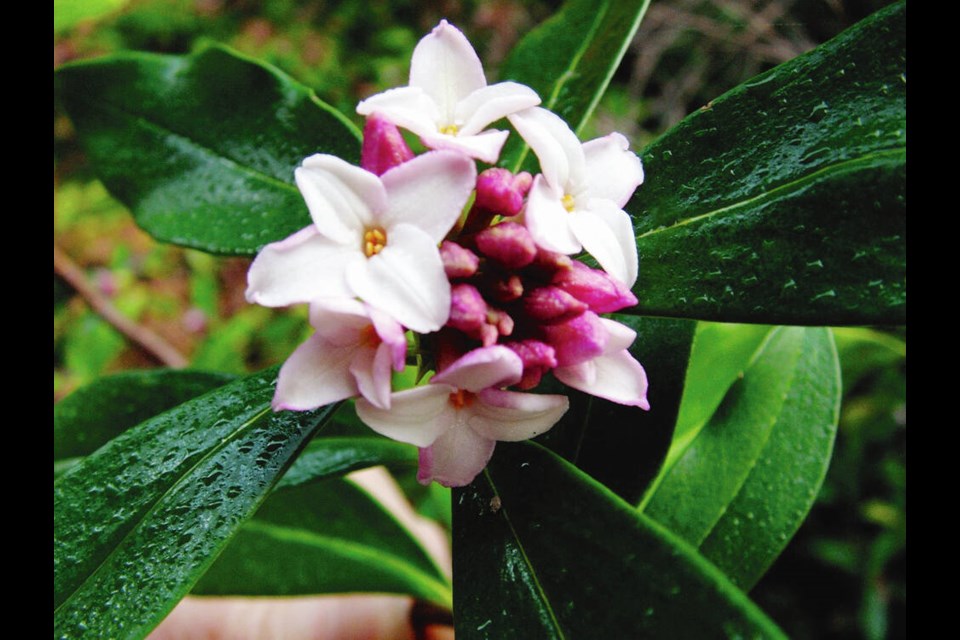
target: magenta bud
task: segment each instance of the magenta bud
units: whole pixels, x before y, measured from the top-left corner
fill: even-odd
[[[590,310],[599,313],[608,313],[613,312],[636,305],[638,301],[632,292],[621,282],[604,271],[590,268],[577,261],[573,261],[570,269],[560,270],[555,273],[552,283],[577,299],[589,305]]]
[[[558,287],[549,286],[538,288],[528,292],[523,298],[522,302],[524,310],[528,316],[538,321],[552,323],[564,322],[578,316],[588,309],[588,305]]]
[[[508,269],[516,269],[529,265],[537,255],[537,247],[527,228],[514,222],[503,222],[478,232],[475,238],[476,246],[480,252]]]
[[[447,325],[470,335],[478,334],[479,330],[487,323],[488,308],[479,291],[472,285],[462,283],[453,285],[451,291],[451,308]]]
[[[595,313],[587,311],[572,319],[558,324],[546,325],[541,327],[545,341],[554,348],[558,365],[562,367],[580,364],[601,355],[609,339],[609,334]]]
[[[361,167],[379,176],[391,169],[413,158],[414,154],[405,141],[399,130],[394,124],[378,113],[373,113],[367,117],[363,133],[363,139],[361,153]]]
[[[494,300],[501,303],[510,302],[518,299],[523,295],[524,289],[521,279],[516,274],[511,274],[505,279],[497,279],[490,282],[484,287],[488,295]]]
[[[552,278],[557,272],[569,269],[574,261],[567,255],[538,248],[537,254],[533,262],[530,266],[531,270],[540,276],[548,280]]]
[[[440,249],[440,253],[446,275],[449,279],[458,278],[466,278],[471,276],[477,271],[479,264],[479,258],[471,251],[453,242],[444,240],[441,244]]]
[[[488,310],[487,321],[490,325],[495,326],[499,335],[508,336],[512,334],[514,327],[514,319],[504,311],[491,308]]]
[[[557,362],[554,348],[547,344],[538,340],[529,339],[520,341],[503,343],[520,357],[523,364],[523,371],[521,380],[516,386],[522,390],[534,388],[539,382],[545,372],[557,366]]]
[[[480,173],[477,180],[475,206],[502,216],[515,216],[523,209],[524,199],[532,184],[532,176],[525,171],[515,175],[506,169],[498,168],[490,168]]]

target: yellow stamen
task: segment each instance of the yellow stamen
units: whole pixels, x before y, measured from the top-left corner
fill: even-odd
[[[378,227],[377,228],[369,229],[364,233],[363,240],[363,249],[366,256],[371,257],[379,253],[386,246],[387,240],[386,231]]]
[[[450,124],[452,125],[447,125],[440,128],[440,133],[447,135],[456,136],[458,133],[458,126],[454,124]]]
[[[573,196],[569,194],[565,194],[562,199],[562,204],[568,212],[572,212],[575,206],[575,202]]]
[[[451,393],[449,397],[451,403],[455,409],[459,410],[465,407],[469,407],[473,401],[474,394],[458,388],[456,391]]]

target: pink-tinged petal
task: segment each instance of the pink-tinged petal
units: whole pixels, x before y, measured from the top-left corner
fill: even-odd
[[[518,113],[508,116],[510,122],[521,136],[534,151],[538,158],[543,175],[551,185],[567,194],[574,195],[582,187],[585,176],[585,162],[582,146],[576,135],[559,116],[543,108],[535,107]]]
[[[509,131],[488,130],[479,134],[470,136],[460,136],[444,134],[433,132],[425,134],[415,131],[419,135],[423,144],[431,149],[455,151],[490,164],[494,163],[498,160],[500,152],[509,134]]]
[[[391,228],[388,233],[387,243],[381,252],[367,259],[347,272],[347,281],[353,292],[371,306],[384,312],[406,327],[420,333],[429,333],[437,330],[446,323],[450,309],[450,285],[445,275],[441,259],[435,243],[426,233],[409,224],[400,224]]]
[[[575,211],[569,222],[572,231],[583,246],[609,274],[631,288],[636,281],[639,267],[636,240],[630,216],[611,201],[594,199],[589,201],[589,209]]]
[[[386,209],[387,198],[386,191],[377,176],[334,156],[322,154],[316,154],[305,159],[295,171],[295,180],[305,200],[315,225],[323,235],[343,244],[360,243],[364,229],[374,222],[378,214]]]
[[[448,487],[466,486],[485,468],[493,453],[496,444],[494,440],[482,436],[464,425],[459,425],[440,436],[431,447],[421,450],[419,468],[417,478],[421,484],[429,484],[432,480]]]
[[[438,129],[440,114],[434,101],[420,89],[415,87],[399,87],[372,96],[360,102],[357,107],[357,114],[368,116],[377,113],[396,125],[413,132],[419,136],[435,133]]]
[[[464,97],[455,108],[455,122],[460,123],[458,135],[465,136],[475,135],[480,132],[489,124],[514,113],[540,104],[540,98],[530,87],[514,82],[503,82],[481,88]]]
[[[381,220],[388,230],[395,224],[406,223],[414,225],[429,235],[435,244],[439,243],[458,220],[475,184],[477,175],[474,163],[459,153],[448,151],[436,151],[423,154],[386,172],[381,178],[389,200],[389,206]]]
[[[429,446],[441,435],[454,427],[457,420],[457,411],[450,402],[450,394],[455,390],[447,385],[435,384],[428,384],[392,394],[389,410],[381,409],[362,397],[356,400],[356,411],[361,420],[377,433],[398,441],[413,444],[419,447]]]
[[[562,194],[549,185],[540,174],[535,179],[529,194],[523,220],[538,246],[549,251],[564,254],[578,253],[583,247],[571,230],[569,224],[571,215],[562,204]]]
[[[454,123],[453,118],[456,105],[462,99],[486,85],[482,64],[472,46],[462,32],[444,19],[417,44],[412,55],[409,82],[409,86],[421,88],[438,106],[445,125]]]
[[[607,318],[599,318],[601,322],[608,334],[608,340],[603,355],[607,355],[627,349],[632,345],[636,337],[636,332],[627,326]]]
[[[647,397],[648,384],[646,374],[642,366],[625,350],[598,357],[591,361],[568,367],[560,367],[553,370],[554,375],[563,383],[578,390],[621,404],[649,410],[650,406]]]
[[[379,176],[392,168],[412,159],[414,155],[396,125],[379,113],[373,113],[367,119],[364,127],[361,154],[361,167],[366,170]]]
[[[519,381],[522,373],[523,365],[521,358],[513,351],[503,346],[495,345],[476,349],[467,353],[432,378],[432,383],[448,384],[454,387],[474,393],[492,387],[508,386]]]
[[[394,370],[401,371],[405,365],[407,343],[404,329],[401,325],[386,313],[367,305],[366,309],[379,338],[382,342],[377,350],[385,350],[390,354],[389,359]]]
[[[375,349],[369,346],[358,347],[355,351],[354,356],[349,368],[349,372],[355,379],[359,393],[378,409],[391,409],[391,354],[389,349],[381,345]]]
[[[590,197],[612,200],[620,209],[625,205],[639,185],[643,182],[644,174],[640,158],[629,149],[629,143],[625,137],[618,133],[612,133],[607,136],[593,140],[583,144],[583,149],[586,160],[586,169]]]
[[[554,348],[557,362],[560,367],[567,367],[591,360],[603,354],[609,339],[609,332],[598,316],[592,312],[588,311],[568,321],[556,324],[542,326],[544,341]]]
[[[353,295],[347,286],[345,275],[352,258],[356,257],[352,247],[339,244],[319,234],[315,227],[310,226],[279,242],[266,245],[256,257],[248,272],[248,287],[245,295],[249,302],[271,307],[276,307],[308,302],[321,297],[349,297]]]
[[[547,431],[558,422],[568,409],[569,403],[567,397],[560,395],[532,394],[492,389],[487,389],[479,393],[470,409],[471,415],[468,419],[469,426],[484,437],[500,441],[520,441],[535,437]]]
[[[339,346],[358,345],[361,333],[372,324],[366,308],[361,302],[353,298],[343,298],[326,298],[313,301],[310,306],[310,323],[318,335],[332,345]]]
[[[308,410],[357,395],[358,389],[354,378],[349,372],[350,364],[355,354],[355,347],[337,347],[324,342],[321,337],[314,335],[295,350],[281,368],[273,401],[273,409]]]

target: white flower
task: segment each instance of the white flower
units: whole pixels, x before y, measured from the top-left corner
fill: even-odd
[[[444,273],[438,245],[459,217],[476,181],[475,163],[461,154],[449,151],[435,151],[420,156],[391,169],[379,177],[333,156],[318,154],[305,159],[294,175],[315,223],[284,240],[264,247],[251,266],[248,275],[247,300],[267,306],[283,306],[335,297],[358,298],[414,331],[426,333],[438,330],[447,321],[450,305],[450,285]]]
[[[435,480],[446,486],[462,486],[469,483],[486,465],[492,455],[496,441],[519,441],[534,437],[550,429],[568,409],[567,397],[506,391],[499,388],[519,382],[523,367],[520,357],[507,347],[497,345],[476,349],[464,355],[425,385],[393,394],[390,410],[380,409],[362,398],[357,400],[357,414],[368,426],[385,436],[421,447],[419,479],[423,484]]]
[[[309,410],[360,394],[376,407],[390,408],[391,370],[402,370],[405,362],[406,342],[403,328],[387,315],[356,300],[347,298],[330,298],[311,304],[310,321],[316,332],[293,352],[281,368],[273,403],[274,409]]]
[[[418,135],[426,146],[435,149],[453,149],[488,163],[495,163],[508,135],[508,131],[484,130],[487,125],[510,114],[540,104],[540,99],[531,88],[512,82],[503,82],[488,86],[480,60],[467,39],[457,28],[443,20],[419,42],[413,53],[408,86],[389,90],[362,101],[356,109],[360,115],[370,115],[377,111],[396,125],[407,129]]]
[[[641,161],[637,155],[629,151],[629,142],[621,135],[616,133],[581,144],[574,133],[562,119],[548,110],[537,107],[509,116],[509,120],[538,156],[542,173],[535,178],[529,195],[524,215],[526,224],[537,243],[545,249],[566,254],[574,254],[585,248],[609,274],[632,287],[638,275],[638,261],[635,236],[630,216],[622,209],[644,177]]]

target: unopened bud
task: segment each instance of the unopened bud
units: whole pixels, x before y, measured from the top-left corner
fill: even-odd
[[[572,319],[558,324],[546,325],[541,327],[545,341],[554,348],[558,365],[562,367],[576,365],[590,360],[602,354],[609,339],[609,334],[595,313],[588,311]]]
[[[414,154],[405,141],[399,130],[395,125],[378,113],[374,113],[367,117],[363,133],[363,139],[361,153],[361,167],[379,176],[391,169],[413,158]]]
[[[486,256],[508,269],[515,269],[525,267],[533,261],[537,254],[537,247],[527,228],[514,222],[503,222],[492,227],[488,227],[476,235],[475,240],[478,250]]]
[[[488,308],[480,293],[472,284],[454,284],[451,290],[451,308],[447,325],[460,330],[470,335],[477,334],[486,323],[487,319]]]
[[[592,269],[577,261],[573,261],[570,269],[561,270],[555,273],[552,284],[560,288],[588,305],[591,311],[598,313],[608,313],[613,312],[636,305],[638,301],[632,292],[621,282],[604,271],[597,269]]]
[[[581,314],[589,308],[586,304],[560,288],[549,286],[535,289],[527,293],[522,300],[523,308],[528,316],[541,322],[556,323],[569,320]]]
[[[520,357],[523,364],[523,372],[520,382],[516,384],[517,388],[525,390],[537,387],[544,373],[557,366],[554,348],[547,344],[538,340],[529,339],[520,341],[503,343]]]
[[[477,271],[479,264],[479,258],[471,251],[453,242],[444,240],[441,244],[440,249],[440,254],[443,264],[445,273],[449,279],[458,278],[466,278],[471,276]]]
[[[480,173],[477,180],[475,206],[498,215],[510,217],[517,215],[523,209],[524,199],[532,184],[532,176],[525,171],[515,175],[506,169],[498,168],[490,168]]]

